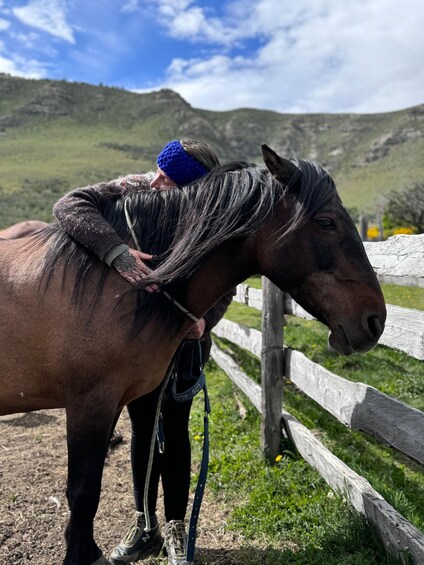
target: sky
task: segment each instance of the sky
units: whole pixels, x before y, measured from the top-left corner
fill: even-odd
[[[27,78],[45,78],[101,84],[141,92],[170,88],[177,92],[194,107],[221,111],[244,107],[260,108],[288,113],[373,113],[393,111],[424,103],[424,0],[188,0],[0,0],[0,72]]]

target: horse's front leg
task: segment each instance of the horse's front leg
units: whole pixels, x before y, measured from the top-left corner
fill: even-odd
[[[67,549],[64,565],[101,565],[109,563],[103,556],[101,551],[95,543],[93,535],[93,522],[98,506],[100,494],[102,473],[110,436],[114,425],[117,409],[116,402],[110,401],[100,394],[96,396],[90,394],[88,398],[75,397],[67,408],[68,477],[67,496],[71,514],[65,534]]]

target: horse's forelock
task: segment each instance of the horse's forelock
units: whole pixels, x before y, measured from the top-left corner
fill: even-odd
[[[301,182],[300,191],[298,197],[299,202],[304,206],[306,214],[311,214],[320,208],[334,196],[336,192],[336,188],[333,180],[327,172],[317,163],[313,161],[299,160],[294,160],[301,172]]]
[[[335,185],[333,180],[327,172],[316,162],[298,159],[292,160],[301,172],[294,187],[289,187],[289,192],[292,198],[292,208],[290,220],[287,224],[281,226],[277,235],[280,240],[285,238],[295,230],[300,228],[308,218],[333,198],[337,194]]]

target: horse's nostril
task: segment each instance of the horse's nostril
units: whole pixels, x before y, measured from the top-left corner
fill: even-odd
[[[373,337],[378,338],[381,334],[383,329],[379,319],[377,316],[371,316],[367,318],[368,327]]]

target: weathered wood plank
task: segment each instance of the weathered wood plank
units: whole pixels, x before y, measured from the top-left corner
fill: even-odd
[[[394,236],[385,241],[379,242],[365,242],[364,245],[370,261],[380,280],[400,285],[424,287],[424,234],[419,235],[400,235]]]
[[[387,304],[387,317],[385,329],[379,341],[380,344],[402,351],[420,360],[424,360],[424,311],[403,308],[393,305]]]
[[[239,367],[233,359],[214,344],[213,343],[211,350],[211,357],[217,364],[228,376],[232,381],[249,399],[258,411],[261,412],[262,405],[261,396],[261,387],[246,375]]]
[[[304,319],[311,320],[315,320],[316,318],[303,309],[299,304],[294,301],[288,293],[285,293],[284,298],[284,306],[286,314],[293,315]]]
[[[424,413],[379,391],[373,387],[359,382],[351,382],[331,372],[312,361],[298,351],[285,350],[285,375],[300,389],[348,427],[362,431],[393,447],[424,465]]]
[[[283,397],[283,329],[284,319],[283,294],[268,278],[262,277],[262,284],[263,299],[262,322],[261,380],[262,391],[261,432],[261,448],[266,459],[272,462],[279,453],[281,438],[281,413]]]
[[[245,284],[241,284],[237,286],[237,293],[234,299],[236,301],[258,310],[262,310],[263,299],[262,296],[262,290],[253,288]]]
[[[224,318],[213,328],[212,332],[218,337],[227,339],[242,348],[245,349],[260,359],[262,350],[262,334],[260,331],[240,325]]]
[[[404,554],[409,552],[413,563],[420,565],[424,563],[424,534],[411,524],[391,506],[384,499],[379,493],[372,488],[368,481],[356,473],[334,455],[304,426],[289,413],[283,412],[284,427],[301,455],[310,465],[314,467],[332,489],[344,495],[356,510],[364,515],[374,526],[384,545],[389,547],[393,553],[399,557],[403,563],[411,563]]]

